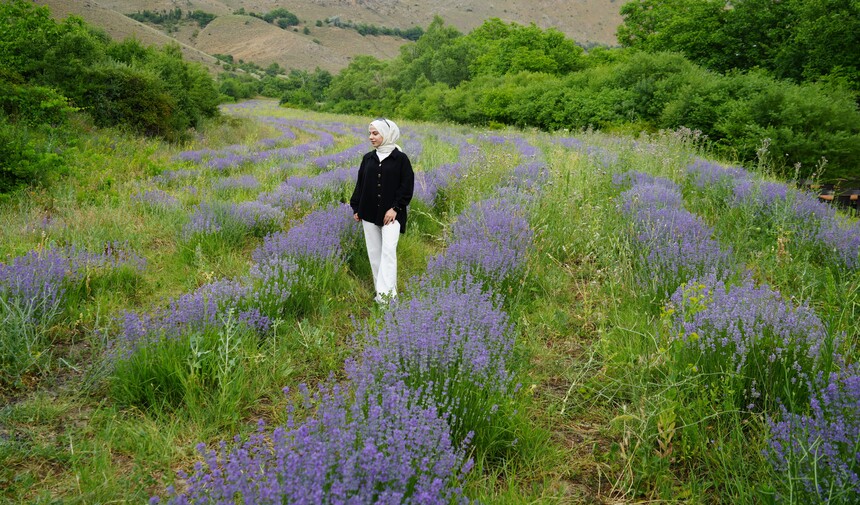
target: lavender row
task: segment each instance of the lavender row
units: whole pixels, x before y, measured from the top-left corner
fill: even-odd
[[[325,269],[336,271],[342,268],[346,251],[355,248],[359,238],[358,228],[351,219],[351,211],[347,205],[341,205],[312,212],[300,223],[287,232],[277,232],[266,236],[263,244],[253,255],[254,261],[247,276],[239,280],[220,280],[203,286],[192,293],[181,296],[169,302],[167,307],[148,313],[127,312],[122,317],[120,338],[115,344],[115,356],[126,359],[143,345],[154,345],[164,339],[177,339],[206,328],[221,328],[228,312],[236,312],[240,321],[261,334],[268,330],[273,319],[284,316],[298,299],[321,288],[315,284]]]
[[[76,284],[81,282],[96,272],[102,273],[109,272],[123,266],[127,266],[141,271],[145,265],[145,261],[119,244],[108,244],[101,253],[93,253],[73,247],[57,249],[33,250],[22,256],[14,258],[10,263],[0,263],[0,295],[6,307],[15,307],[27,316],[26,324],[47,323],[61,311],[68,289]]]
[[[292,421],[275,431],[271,441],[262,429],[247,442],[229,451],[224,444],[218,453],[208,452],[206,465],[199,465],[194,476],[188,477],[189,491],[171,496],[171,503],[197,503],[241,498],[255,503],[309,502],[318,503],[467,503],[461,489],[462,479],[471,466],[464,453],[477,427],[487,423],[503,399],[515,389],[506,363],[513,346],[513,328],[498,299],[468,274],[441,281],[431,273],[412,290],[413,296],[398,301],[386,312],[377,331],[366,328],[354,340],[366,347],[357,361],[347,361],[348,384],[341,388],[330,381],[313,394],[304,393],[308,404],[317,405],[317,414],[299,425]],[[283,256],[273,250],[296,254],[294,248],[281,245],[283,235],[269,239],[254,255],[258,262]],[[505,210],[501,203],[492,203],[475,208],[481,222],[492,222]],[[511,225],[486,229],[482,236],[489,244],[508,237]],[[522,250],[504,249],[522,259],[528,245],[516,240]],[[464,218],[461,233],[466,234]],[[308,242],[308,251],[316,246]]]
[[[802,414],[792,413],[783,408],[778,418],[768,418],[771,437],[766,454],[776,470],[782,475],[787,475],[790,481],[800,483],[795,487],[794,496],[795,502],[843,504],[855,503],[860,493],[860,368],[855,364],[842,371],[819,375],[810,380],[809,387],[814,393],[810,400],[810,410]]]
[[[715,387],[724,387],[726,398],[743,410],[772,411],[778,403],[791,404],[795,410],[808,404],[810,392],[807,388],[808,381],[822,370],[826,370],[833,362],[833,349],[839,347],[838,339],[830,336],[824,323],[808,305],[790,303],[777,291],[766,285],[757,285],[749,275],[736,285],[730,285],[714,274],[690,280],[676,291],[665,306],[664,317],[667,323],[665,336],[673,355],[673,361],[679,368],[690,367],[690,371]]]
[[[748,273],[736,286],[728,283],[730,260],[708,274],[702,267],[728,259],[722,253],[695,263],[700,272],[687,279],[673,294],[664,308],[665,332],[672,363],[683,373],[691,374],[711,388],[716,388],[740,409],[768,411],[771,435],[766,453],[778,471],[787,471],[802,484],[800,495],[811,501],[824,500],[846,504],[858,491],[860,432],[860,392],[856,367],[847,367],[844,372],[828,372],[834,368],[845,367],[833,350],[839,348],[840,336],[831,334],[824,323],[807,304],[792,304],[770,286],[756,284]],[[637,173],[628,173],[621,177],[633,186],[623,197],[624,213],[642,219],[659,222],[672,215],[671,232],[647,243],[661,251],[660,242],[670,241],[674,234],[705,244],[710,242],[711,231],[685,218],[679,220],[676,211],[683,204],[679,188],[673,182]],[[720,167],[698,162],[688,170],[697,186],[727,189],[725,202],[730,205],[756,205],[759,212],[768,213],[794,199],[786,185],[755,182],[739,169]],[[819,220],[833,215],[799,192],[790,207],[793,217],[817,215]],[[661,256],[648,253],[647,260]],[[664,268],[659,268],[652,273],[658,275]]]
[[[651,290],[663,300],[680,285],[693,278],[712,273],[722,279],[736,271],[736,264],[730,248],[723,248],[713,237],[713,230],[698,217],[683,208],[683,199],[679,186],[669,180],[634,171],[615,175],[612,182],[617,186],[631,186],[619,195],[619,210],[632,224],[636,246],[634,253],[641,267],[637,272],[637,281],[640,287]]]
[[[463,177],[470,167],[479,161],[480,153],[477,147],[473,144],[468,143],[464,138],[454,139],[459,145],[458,162],[444,164],[433,169],[416,173],[416,186],[414,194],[415,198],[419,200],[429,207],[434,205],[439,194],[457,180]]]
[[[743,207],[749,209],[765,226],[785,226],[799,242],[816,248],[827,261],[842,268],[853,270],[860,266],[860,222],[840,215],[834,207],[818,200],[817,196],[807,192],[797,190],[783,183],[763,181],[756,178],[752,174],[740,167],[728,167],[704,160],[697,160],[686,168],[693,185],[712,194],[720,196],[724,204],[733,208]]]

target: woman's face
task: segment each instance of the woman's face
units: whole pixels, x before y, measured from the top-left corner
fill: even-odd
[[[378,148],[383,142],[383,135],[373,126],[369,126],[369,138],[370,142],[374,148]]]

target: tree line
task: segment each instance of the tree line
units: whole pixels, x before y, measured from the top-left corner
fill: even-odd
[[[507,23],[493,18],[466,35],[436,18],[417,41],[403,46],[399,56],[386,62],[371,56],[358,56],[321,91],[317,82],[309,78],[310,87],[287,90],[280,98],[283,104],[334,112],[373,115],[383,114],[418,120],[445,121],[487,126],[510,125],[548,130],[596,128],[628,134],[685,127],[703,132],[716,152],[739,163],[759,160],[765,147],[770,161],[783,175],[809,175],[824,163],[826,179],[856,178],[856,167],[860,165],[860,115],[857,108],[857,89],[852,78],[849,54],[860,46],[847,44],[840,52],[825,48],[839,46],[845,33],[841,25],[829,31],[821,28],[851,15],[859,2],[830,0],[796,1],[736,0],[729,8],[724,0],[643,0],[626,3],[623,9],[624,23],[618,30],[623,47],[592,47],[588,52],[557,30]],[[807,16],[806,25],[819,26],[817,39],[795,44],[803,48],[814,42],[829,59],[816,60],[806,55],[806,69],[792,78],[764,65],[751,65],[755,58],[731,60],[730,55],[743,49],[730,44],[710,44],[704,35],[717,36],[709,27],[693,30],[704,8],[732,12],[737,24],[745,12],[746,33],[766,32],[775,15],[762,4],[789,4]],[[830,4],[830,17],[815,22],[813,5]],[[698,53],[656,43],[663,40],[688,42]],[[781,39],[772,34],[772,40],[801,40],[800,35]],[[674,20],[654,22],[643,19],[645,14],[658,20]],[[843,4],[842,17],[832,13]],[[696,55],[709,55],[710,61]]]

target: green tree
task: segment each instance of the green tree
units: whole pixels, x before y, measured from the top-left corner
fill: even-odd
[[[352,101],[365,103],[378,102],[388,95],[386,91],[389,87],[389,64],[372,56],[359,55],[352,62],[335,77],[334,77],[328,90],[328,97],[335,101]]]
[[[761,68],[769,71],[779,78],[788,78],[798,82],[818,80],[824,78],[846,83],[854,91],[860,91],[860,0],[635,0],[624,5],[620,10],[624,20],[617,32],[619,42],[624,46],[651,52],[662,51],[678,51],[693,61],[708,68],[725,73],[733,69],[746,70]]]
[[[475,50],[456,28],[445,25],[442,17],[436,16],[422,36],[415,43],[402,46],[398,64],[393,66],[398,73],[394,81],[398,89],[408,89],[422,76],[432,83],[440,82],[452,87],[470,78],[469,68],[475,56]]]
[[[471,72],[475,75],[501,75],[523,71],[542,72],[559,75],[574,71],[582,67],[580,59],[584,50],[555,29],[542,30],[533,24],[529,26],[521,26],[514,23],[506,25],[499,19],[495,18],[486,22],[467,36],[476,48],[477,55],[471,66]]]

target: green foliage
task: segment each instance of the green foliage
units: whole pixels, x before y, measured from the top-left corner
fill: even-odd
[[[251,11],[246,12],[244,8],[241,8],[233,13],[235,14],[248,15],[266,21],[267,23],[274,24],[282,28],[298,25],[300,21],[296,15],[284,8],[277,8],[263,14],[256,13]]]
[[[53,44],[58,35],[59,27],[50,16],[50,12],[47,7],[39,7],[23,0],[11,0],[0,3],[0,68],[20,74],[23,78],[29,78],[34,71],[40,70],[42,56]]]
[[[779,78],[787,78],[799,82],[818,80],[831,75],[839,77],[854,92],[860,91],[860,60],[856,51],[860,43],[860,3],[855,0],[745,0],[730,2],[723,0],[637,0],[626,4],[620,9],[625,22],[618,28],[618,38],[622,45],[649,51],[678,51],[696,63],[720,72],[758,68],[766,69]]]
[[[10,387],[15,388],[20,387],[24,375],[44,368],[50,361],[50,339],[47,325],[60,311],[60,306],[47,307],[23,306],[10,300],[6,300],[0,297],[0,388]],[[41,324],[33,324],[34,314],[41,314]]]
[[[219,90],[221,94],[235,101],[254,97],[261,94],[261,84],[260,80],[246,74],[238,74],[226,72],[218,75]]]
[[[178,7],[171,10],[153,11],[146,10],[128,14],[129,17],[140,22],[146,22],[159,25],[167,25],[178,22],[182,19],[182,10]]]
[[[8,193],[22,185],[38,183],[45,181],[48,175],[60,172],[65,166],[65,157],[59,152],[55,152],[55,147],[50,141],[46,141],[46,135],[36,131],[25,123],[11,124],[0,115],[0,194]]]
[[[45,124],[56,125],[61,125],[67,122],[70,114],[78,109],[70,105],[67,98],[59,93],[54,89],[48,87],[19,84],[0,78],[0,115],[5,116],[10,122],[32,126]]]
[[[196,21],[199,27],[203,28],[207,25],[218,16],[214,14],[209,13],[199,10],[195,10],[187,13],[187,17]]]
[[[132,39],[116,44],[102,31],[94,29],[78,18],[71,17],[58,24],[50,18],[48,10],[20,0],[0,3],[0,81],[7,90],[11,81],[15,86],[9,98],[3,100],[3,109],[12,120],[25,116],[24,120],[54,123],[72,110],[63,104],[64,96],[75,107],[91,115],[97,126],[122,126],[147,135],[155,135],[174,140],[182,138],[188,129],[199,125],[201,120],[218,114],[217,105],[220,97],[213,80],[201,66],[184,62],[178,46],[168,46],[162,49],[147,48]],[[22,112],[22,107],[36,101],[40,104],[31,112]]]
[[[382,35],[403,38],[407,40],[414,41],[419,40],[425,32],[420,26],[414,26],[406,29],[385,27],[367,23],[354,23],[350,21],[344,21],[337,17],[332,17],[325,20],[326,25],[333,26],[345,29],[353,29],[363,36],[369,35],[374,36]],[[316,26],[321,27],[324,23],[317,19]]]
[[[169,413],[184,407],[193,416],[203,418],[209,417],[223,421],[235,421],[257,395],[254,388],[249,386],[252,381],[254,358],[257,354],[258,338],[256,334],[237,321],[231,312],[224,317],[223,329],[209,328],[173,339],[164,339],[141,346],[128,356],[116,358],[110,386],[111,396],[122,405],[135,406],[157,413]]]
[[[184,18],[181,9],[177,7],[171,10],[154,11],[146,10],[136,12],[126,15],[130,18],[140,22],[161,25],[168,31],[174,31],[177,27],[185,19],[196,22],[199,28],[203,28],[218,16],[214,14],[205,12],[201,10],[187,11]]]
[[[533,24],[527,27],[520,26],[514,23],[507,25],[497,18],[485,22],[466,37],[474,46],[475,59],[471,64],[471,70],[474,75],[502,75],[527,71],[563,75],[580,69],[582,65],[580,60],[583,50],[560,32],[554,29],[542,30]]]
[[[333,78],[327,92],[328,98],[334,102],[334,110],[339,112],[354,111],[363,111],[375,115],[389,115],[395,104],[393,91],[389,82],[390,78],[389,63],[384,62],[372,56],[362,55],[354,58],[350,65]]]
[[[422,77],[431,83],[441,82],[449,86],[455,86],[470,78],[469,66],[474,57],[473,50],[464,40],[461,33],[451,26],[444,26],[443,20],[437,16],[429,26],[425,33],[413,44],[408,44],[401,47],[399,61],[393,68],[397,73],[395,80],[399,89],[408,89],[412,86]]]

